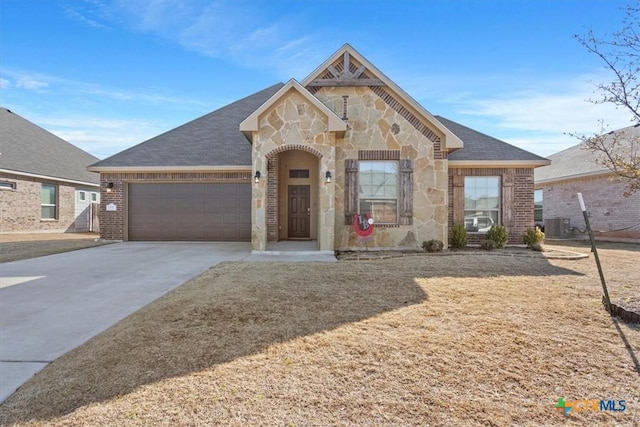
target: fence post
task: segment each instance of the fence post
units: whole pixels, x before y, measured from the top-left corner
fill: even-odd
[[[598,270],[604,294],[605,309],[611,314],[611,304],[604,276],[598,254],[592,230],[590,225],[589,218],[585,205],[583,198],[582,193],[577,193],[581,209],[582,210],[586,226],[590,240],[592,249]]]

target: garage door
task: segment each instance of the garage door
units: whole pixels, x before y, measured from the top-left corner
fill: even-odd
[[[174,241],[178,240],[189,241],[199,240],[204,241],[251,241],[251,185],[247,183],[163,183],[161,184],[129,184],[128,189],[128,240],[163,241]]]

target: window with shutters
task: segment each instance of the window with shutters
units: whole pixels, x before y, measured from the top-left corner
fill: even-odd
[[[389,226],[408,225],[412,224],[412,198],[413,178],[412,161],[408,159],[399,159],[399,151],[360,151],[358,160],[348,158],[345,162],[345,224],[353,224],[353,215],[368,213],[378,226]]]
[[[358,180],[359,184],[358,189],[359,196],[358,213],[363,214],[368,213],[376,224],[394,224],[398,222],[398,184],[399,180],[398,171],[398,161],[360,161]]]

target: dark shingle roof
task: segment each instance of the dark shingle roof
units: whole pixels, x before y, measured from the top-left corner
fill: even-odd
[[[217,110],[114,155],[95,164],[94,167],[128,167],[181,166],[251,166],[251,145],[239,129],[240,123],[281,88],[284,84],[280,83],[232,103]]]
[[[0,169],[10,170],[15,172],[32,174],[67,180],[99,184],[99,175],[86,170],[87,166],[97,161],[98,158],[84,151],[18,115],[5,108],[0,108]]]
[[[437,120],[450,130],[463,141],[465,147],[450,154],[447,158],[452,161],[543,161],[547,159],[472,129],[440,116],[435,116]]]

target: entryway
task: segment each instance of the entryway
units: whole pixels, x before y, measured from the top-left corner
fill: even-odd
[[[293,239],[310,239],[310,217],[311,213],[310,202],[310,185],[288,185],[288,238]]]

